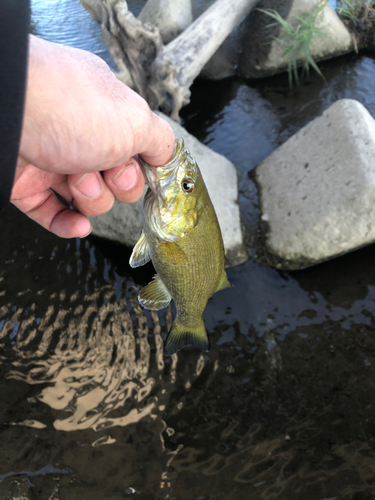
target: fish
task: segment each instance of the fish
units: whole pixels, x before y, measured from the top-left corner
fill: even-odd
[[[163,166],[153,167],[139,157],[140,163],[148,188],[143,201],[143,231],[133,250],[129,263],[132,268],[144,265],[151,260],[157,273],[149,284],[140,291],[138,298],[140,305],[146,309],[157,310],[165,308],[173,298],[176,308],[176,315],[164,345],[164,355],[169,356],[190,344],[204,351],[209,351],[210,344],[203,318],[203,314],[208,300],[214,293],[232,286],[229,281],[225,269],[225,257],[223,240],[217,216],[199,167],[195,160],[181,138],[176,140],[171,160]]]

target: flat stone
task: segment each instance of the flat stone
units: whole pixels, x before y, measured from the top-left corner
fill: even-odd
[[[243,49],[237,71],[239,75],[251,78],[258,78],[273,75],[287,70],[288,63],[284,53],[290,40],[286,37],[285,32],[276,21],[258,9],[271,10],[275,9],[275,0],[262,0],[254,10],[248,16],[244,23],[246,27],[243,39]],[[315,33],[312,37],[309,50],[312,58],[316,61],[332,58],[352,51],[354,47],[351,35],[328,2],[317,16],[315,26],[319,29],[319,33]],[[304,18],[318,6],[321,0],[283,0],[278,3],[277,9],[282,18],[294,26],[300,24],[296,17]],[[302,66],[304,59],[304,53],[300,50],[296,56],[298,66]]]
[[[260,224],[257,257],[261,263],[287,270],[304,268],[375,242],[375,122],[364,106],[355,100],[344,99],[338,101],[287,141],[256,168],[256,179],[260,196]]]
[[[158,112],[160,116],[170,123],[177,137],[183,137],[186,146],[190,151],[200,167],[217,214],[223,236],[226,258],[226,262],[229,267],[244,263],[248,258],[248,254],[244,244],[243,239],[238,201],[238,172],[234,165],[227,159],[204,145],[173,120]],[[110,240],[117,241],[132,248],[138,240],[142,230],[142,199],[132,204],[120,203],[116,202],[112,210],[103,215],[90,218],[93,229],[93,234]]]

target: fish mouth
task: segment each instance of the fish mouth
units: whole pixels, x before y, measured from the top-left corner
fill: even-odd
[[[185,150],[184,142],[182,138],[180,138],[175,141],[174,149],[172,154],[172,158],[165,164],[161,166],[156,167],[152,166],[144,160],[139,156],[139,160],[142,172],[144,176],[146,183],[155,194],[158,194],[160,184],[174,171],[181,165],[181,160],[183,160],[185,156],[184,154]]]

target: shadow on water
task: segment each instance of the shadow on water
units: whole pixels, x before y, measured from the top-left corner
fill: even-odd
[[[132,271],[128,265],[130,249],[92,237],[82,240],[60,240],[34,224],[11,206],[0,217],[1,242],[0,251],[0,437],[0,499],[53,500],[119,500],[123,498],[201,500],[215,499],[292,500],[372,500],[375,496],[375,341],[374,337],[375,253],[374,245],[304,271],[284,273],[257,264],[254,260],[227,272],[234,288],[213,295],[204,315],[212,346],[208,354],[189,348],[167,359],[162,356],[162,344],[174,315],[170,309],[154,313],[142,310],[136,301],[137,291],[153,277],[152,265]],[[240,202],[251,253],[258,214],[256,192],[248,173],[281,143],[340,97],[359,99],[375,117],[375,98],[371,91],[375,77],[375,60],[367,54],[346,57],[321,64],[327,83],[315,74],[297,90],[289,91],[285,75],[251,83],[235,78],[216,83],[199,81],[194,84],[191,104],[182,112],[185,126],[198,138],[232,160],[242,173]],[[35,2],[35,6],[72,6],[72,2]]]

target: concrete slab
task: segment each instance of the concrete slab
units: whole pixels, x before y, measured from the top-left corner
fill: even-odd
[[[287,141],[256,168],[256,180],[260,194],[260,225],[257,257],[260,262],[282,269],[300,269],[348,252],[375,241],[375,121],[363,105],[354,100],[345,99],[336,102],[319,117],[312,121]]]

